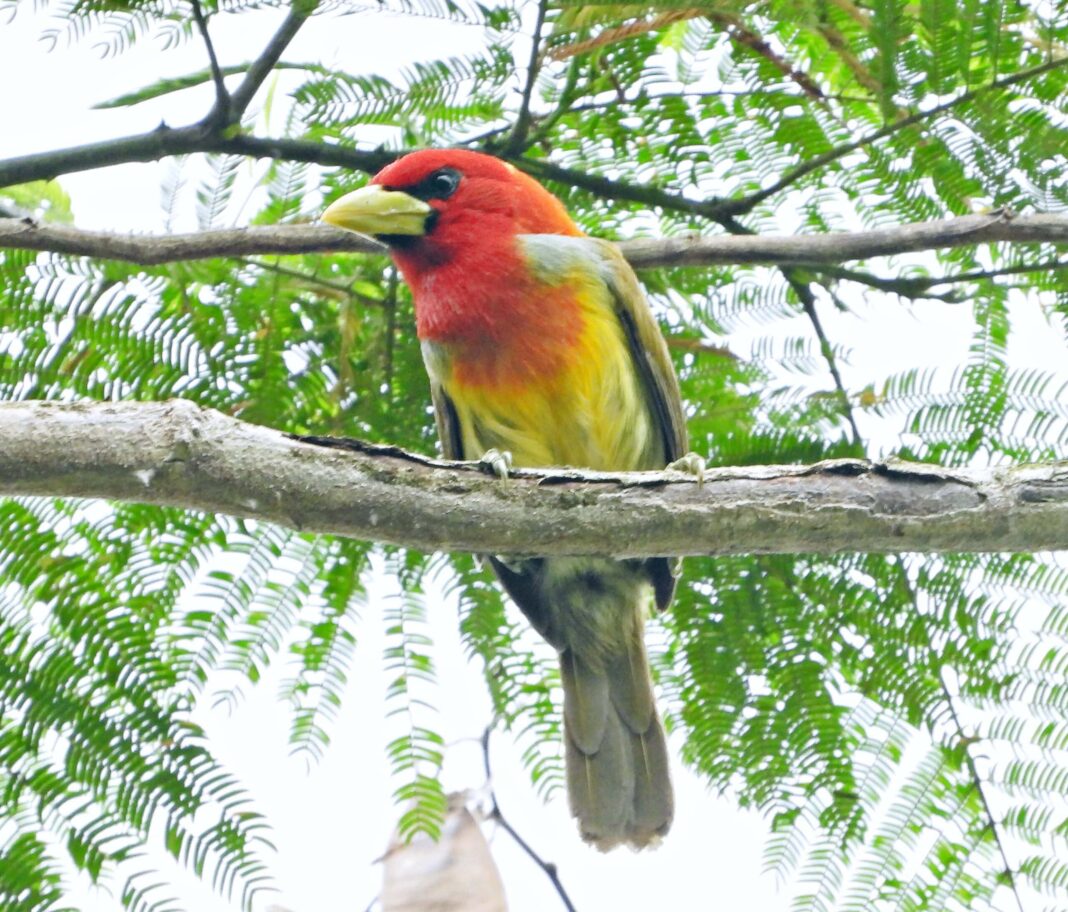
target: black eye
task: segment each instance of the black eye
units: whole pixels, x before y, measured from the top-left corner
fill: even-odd
[[[461,179],[461,174],[453,168],[442,168],[430,174],[416,185],[407,189],[409,194],[425,201],[436,199],[443,200],[448,198],[456,191]]]

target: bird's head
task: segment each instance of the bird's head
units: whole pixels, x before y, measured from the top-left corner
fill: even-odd
[[[561,202],[531,178],[504,161],[485,154],[455,148],[412,152],[382,169],[367,186],[339,198],[321,216],[326,223],[378,238],[404,257],[431,260],[448,259],[461,250],[485,244],[494,244],[521,234],[581,234]]]

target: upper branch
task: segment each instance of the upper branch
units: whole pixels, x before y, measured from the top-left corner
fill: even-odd
[[[347,155],[337,156],[334,147],[319,143],[234,136],[228,136],[227,127],[239,120],[256,92],[302,24],[315,9],[316,0],[296,0],[290,12],[263,52],[248,68],[241,84],[232,94],[227,94],[222,75],[199,3],[193,6],[207,47],[216,88],[216,100],[212,109],[200,123],[172,129],[164,124],[146,133],[7,159],[0,161],[0,187],[39,180],[49,180],[64,174],[125,163],[154,161],[168,156],[204,152],[225,152],[275,158],[284,158],[375,171],[393,158],[349,150]]]
[[[366,151],[330,144],[283,138],[259,137],[241,134],[227,135],[204,123],[177,128],[162,125],[147,133],[41,153],[30,154],[0,161],[0,187],[39,180],[48,180],[63,174],[133,162],[150,162],[169,156],[199,152],[239,154],[262,158],[283,159],[347,168],[373,173],[392,161],[397,155],[380,151]]]
[[[520,107],[507,147],[509,153],[518,154],[524,146],[531,123],[531,106],[533,91],[541,65],[541,38],[549,0],[539,0],[536,20],[532,37],[527,76],[522,95]]]
[[[171,128],[164,125],[146,133],[39,153],[34,153],[0,161],[0,187],[40,180],[49,180],[64,174],[117,164],[154,161],[166,156],[186,154],[203,150],[209,131],[202,123],[180,128]]]
[[[623,254],[635,268],[738,264],[819,265],[940,248],[954,248],[992,242],[1068,244],[1068,216],[1047,214],[1016,216],[1004,211],[853,233],[783,236],[753,236],[749,235],[630,240],[619,244]],[[341,251],[382,252],[385,248],[369,238],[324,226],[293,225],[249,228],[155,237],[92,232],[29,220],[0,218],[0,246],[124,260],[146,265],[212,257]],[[931,279],[926,285],[938,285],[941,280]]]
[[[414,456],[395,448],[325,440],[306,442],[177,400],[165,403],[92,403],[16,402],[0,404],[0,495],[88,497],[172,506],[258,519],[305,531],[381,541],[419,549],[526,555],[580,555],[627,558],[670,554],[1017,551],[1068,549],[1068,464],[1031,465],[998,471],[948,470],[929,465],[836,460],[810,465],[710,469],[701,486],[691,477],[673,472],[603,473],[568,469],[516,470],[507,481],[489,477],[473,463],[451,463]]]
[[[192,6],[195,20],[205,46],[209,59],[209,64],[216,93],[216,98],[212,111],[208,114],[206,120],[214,124],[226,124],[230,119],[231,99],[225,85],[224,78],[210,34],[210,31],[199,0],[192,0]]]
[[[238,121],[257,91],[279,60],[285,49],[307,19],[314,11],[317,5],[317,0],[295,0],[289,13],[262,53],[249,67],[241,84],[231,95],[231,117],[232,121]]]

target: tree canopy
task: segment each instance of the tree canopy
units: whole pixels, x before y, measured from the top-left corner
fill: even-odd
[[[81,0],[50,4],[57,61],[67,41],[99,41],[114,55],[141,41],[201,44],[201,70],[131,88],[102,105],[133,106],[212,84],[215,101],[198,122],[0,161],[0,329],[0,400],[188,400],[247,422],[295,434],[348,436],[432,455],[435,435],[409,294],[381,251],[337,252],[337,233],[306,249],[269,239],[254,252],[234,252],[206,234],[192,259],[142,237],[153,263],[121,250],[89,255],[73,225],[64,175],[131,161],[171,160],[164,192],[175,208],[193,195],[201,232],[243,224],[308,231],[324,204],[411,147],[458,145],[495,153],[546,183],[589,234],[646,244],[640,275],[672,350],[687,405],[692,448],[720,467],[893,457],[972,471],[1068,458],[1068,370],[1041,369],[1017,328],[1023,314],[1042,314],[1041,333],[1064,342],[1068,305],[1064,222],[1054,217],[1011,235],[1016,217],[1062,216],[1068,206],[1068,11],[1056,4],[986,0],[807,0],[649,5],[387,0],[374,4],[208,0]],[[462,643],[482,668],[500,726],[519,742],[535,787],[549,794],[562,781],[555,663],[470,554],[433,554],[179,507],[41,496],[0,499],[0,905],[11,912],[63,909],[62,854],[93,876],[120,876],[126,909],[174,908],[169,889],[139,862],[143,845],[155,841],[244,905],[270,880],[269,826],[188,715],[220,668],[254,680],[282,657],[297,664],[285,687],[295,750],[323,754],[363,625],[382,624],[394,682],[383,713],[407,713],[408,730],[388,747],[402,833],[435,832],[447,803],[438,778],[443,742],[422,702],[436,675],[424,591],[443,574],[460,599]],[[903,537],[901,553],[736,554],[690,557],[673,608],[659,619],[653,660],[673,743],[709,784],[772,820],[767,865],[794,886],[794,909],[1068,909],[1068,570],[1052,553],[926,553]],[[472,54],[423,57],[398,75],[289,58],[288,45],[310,17],[395,16],[398,36],[416,17],[467,22],[482,38]],[[962,361],[919,368],[907,351],[876,379],[852,365],[876,357],[832,332],[842,317],[897,310],[922,336],[926,313],[948,305],[971,339]],[[211,39],[214,23],[276,7],[277,31],[255,60],[239,61]],[[744,238],[844,232],[840,251],[740,254]],[[382,616],[359,611],[374,560],[382,560],[407,593]],[[937,244],[918,225],[964,218],[1011,227]],[[914,225],[906,246],[848,249],[851,235]],[[714,258],[697,240],[738,237]],[[0,18],[29,4],[4,0]]]

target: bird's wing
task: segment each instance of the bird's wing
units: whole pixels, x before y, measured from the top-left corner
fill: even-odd
[[[666,342],[634,272],[615,245],[604,240],[594,240],[600,259],[601,273],[611,293],[616,313],[624,330],[631,356],[641,378],[643,390],[657,424],[662,439],[666,463],[680,458],[688,451],[688,437],[678,382]],[[659,610],[665,610],[673,598],[677,582],[678,560],[666,558],[649,558],[644,561],[646,571],[654,589],[655,602]]]
[[[430,384],[431,388],[431,394],[435,415],[435,420],[444,458],[452,460],[462,460],[466,458],[476,458],[482,454],[464,454],[462,440],[462,434],[457,413],[454,405],[440,384],[432,379]]]
[[[631,355],[641,378],[644,392],[654,414],[663,440],[666,463],[678,459],[688,451],[688,438],[678,382],[664,337],[633,271],[616,246],[607,241],[590,239],[598,251],[602,275],[612,295],[617,315],[624,329]]]

